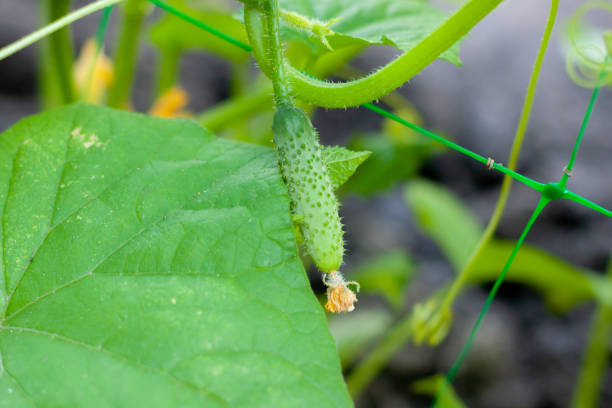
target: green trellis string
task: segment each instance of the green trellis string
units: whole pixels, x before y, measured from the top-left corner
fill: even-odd
[[[107,31],[109,20],[114,6],[109,6],[104,9],[99,21],[97,31],[96,30],[95,43],[96,48],[95,52],[95,56],[89,68],[89,70],[86,83],[85,100],[87,100],[92,84],[93,76],[98,59],[103,47],[104,43],[105,36]]]
[[[96,33],[96,43],[99,50],[103,45],[106,32],[108,27],[108,23],[114,6],[107,6],[103,11],[102,15],[100,19]]]
[[[466,342],[445,378],[432,404],[433,408],[437,407],[438,403],[446,391],[447,387],[452,383],[460,368],[472,345],[481,324],[508,271],[525,239],[531,228],[544,208],[551,200],[544,196],[542,196],[515,245],[501,273],[492,287]]]
[[[390,119],[414,130],[423,135],[472,158],[497,170],[512,177],[518,181],[539,192],[543,193],[551,191],[552,187],[552,183],[546,184],[541,183],[519,173],[511,170],[499,163],[494,162],[487,158],[416,125],[390,112],[370,103],[365,103],[362,106]],[[159,0],[148,0],[149,2],[166,11],[212,34],[217,36],[242,49],[250,52],[252,50],[251,46],[240,41],[206,24]],[[555,197],[569,199],[577,202],[596,211],[600,212],[612,218],[612,211],[608,210],[565,188],[561,191],[561,197]],[[595,91],[590,105],[591,109],[597,94]],[[584,123],[582,128],[586,129],[586,123]]]
[[[569,161],[559,182],[544,184],[509,169],[499,163],[494,162],[491,158],[487,158],[403,119],[371,103],[362,104],[365,108],[414,130],[423,135],[488,166],[508,175],[531,188],[541,193],[541,197],[536,207],[528,221],[505,265],[489,293],[487,298],[464,346],[445,378],[444,382],[433,403],[434,408],[447,387],[454,379],[471,347],[483,320],[520,248],[539,215],[550,201],[564,198],[575,201],[593,210],[612,218],[612,211],[604,208],[571,191],[565,187],[568,179],[571,174],[578,150],[583,138],[599,89],[599,85],[594,89],[579,132]],[[246,51],[253,51],[250,46],[190,16],[159,0],[147,0],[162,9],[211,33]],[[600,81],[605,76],[606,66],[610,59],[606,56],[600,77]]]

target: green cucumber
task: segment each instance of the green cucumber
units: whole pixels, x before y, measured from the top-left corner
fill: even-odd
[[[273,124],[274,139],[277,149],[281,171],[289,192],[294,218],[298,220],[304,243],[308,252],[319,269],[325,273],[338,270],[342,262],[344,251],[342,225],[338,214],[339,204],[333,192],[333,188],[322,154],[322,149],[318,139],[318,135],[309,118],[302,110],[294,106],[280,106],[275,114]]]

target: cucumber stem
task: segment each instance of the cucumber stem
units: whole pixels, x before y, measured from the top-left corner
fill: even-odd
[[[279,15],[278,0],[266,0],[262,4],[268,31],[267,56],[267,61],[269,61],[270,71],[270,78],[273,84],[274,96],[277,108],[293,106],[293,101],[290,92],[289,83],[286,66],[284,62],[282,43],[280,37],[280,30]]]

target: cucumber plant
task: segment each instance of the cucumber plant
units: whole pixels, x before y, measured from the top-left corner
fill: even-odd
[[[342,227],[338,213],[339,207],[323,156],[317,133],[308,117],[303,110],[295,106],[290,95],[290,86],[283,62],[284,60],[279,30],[279,14],[277,1],[254,1],[245,3],[244,11],[247,32],[251,43],[256,44],[261,65],[266,67],[273,83],[277,110],[275,114],[272,127],[281,170],[291,198],[294,218],[300,227],[301,235],[308,251],[318,268],[325,273],[338,270],[342,262],[344,250]]]
[[[438,344],[452,325],[452,303],[467,281],[496,279],[471,275],[488,251],[511,256],[487,301],[468,343],[446,380],[437,377],[419,382],[417,389],[438,395],[438,403],[457,406],[459,397],[446,390],[457,372],[488,307],[535,219],[549,201],[567,198],[611,217],[612,213],[565,187],[598,90],[611,81],[608,59],[610,34],[604,36],[607,51],[597,56],[579,51],[581,73],[595,74],[595,81],[581,83],[596,88],[580,135],[564,176],[558,183],[539,183],[515,171],[541,65],[559,1],[551,0],[551,12],[535,66],[508,167],[470,151],[369,102],[382,98],[393,105],[390,93],[439,57],[459,65],[457,46],[471,28],[493,11],[502,0],[469,0],[448,16],[421,0],[397,1],[339,0],[331,4],[283,0],[245,0],[241,18],[231,10],[200,10],[181,0],[98,0],[70,13],[70,0],[45,0],[49,25],[1,49],[0,60],[39,40],[44,40],[41,66],[42,98],[48,108],[79,100],[88,101],[105,40],[108,19],[115,5],[121,3],[123,26],[114,57],[114,81],[101,84],[91,94],[94,101],[116,108],[128,108],[140,30],[152,5],[173,13],[153,29],[152,39],[162,52],[157,89],[159,97],[151,112],[169,117],[181,112],[187,94],[175,87],[181,53],[194,47],[212,50],[234,62],[233,99],[195,117],[206,128],[243,140],[264,142],[272,131],[275,150],[219,138],[188,119],[164,120],[82,103],[56,109],[23,120],[0,136],[0,201],[2,205],[1,240],[0,403],[9,406],[352,406],[350,395],[357,396],[406,338]],[[472,255],[464,262],[448,247],[461,273],[448,291],[440,291],[390,328],[380,344],[343,382],[339,358],[322,309],[310,290],[297,250],[300,239],[323,276],[328,298],[324,308],[332,312],[352,311],[357,297],[339,271],[344,256],[344,241],[335,192],[370,154],[321,145],[310,118],[313,107],[342,108],[361,105],[506,175],[496,212]],[[514,178],[542,194],[542,200],[516,246],[499,250],[491,241]],[[609,324],[606,290],[593,291],[595,278],[585,278],[574,270],[565,277],[577,285],[559,291],[549,280],[520,275],[517,280],[540,289],[562,305],[586,298],[600,302],[595,336],[600,340]],[[392,45],[404,52],[397,59],[360,79],[343,82],[324,81],[369,45]],[[103,10],[95,40],[96,52],[83,62],[75,84],[69,24],[98,10]],[[248,84],[248,51],[272,85],[260,78],[253,87]],[[585,380],[577,393],[576,406],[591,400],[598,389]],[[407,268],[410,262],[401,256],[381,263],[386,268]],[[365,291],[384,288],[381,281],[363,274]],[[601,372],[588,366],[584,378],[601,377]],[[397,286],[408,279],[386,276]],[[595,340],[590,355],[602,355]],[[608,280],[596,282],[608,289]]]
[[[319,142],[317,133],[305,112],[293,104],[287,73],[285,69],[282,45],[280,38],[279,11],[277,0],[247,1],[244,8],[245,22],[248,35],[260,59],[260,65],[267,67],[265,70],[272,80],[277,110],[274,116],[272,128],[281,171],[285,180],[291,200],[294,220],[298,223],[303,241],[316,266],[322,271],[332,275],[330,280],[324,276],[323,281],[328,287],[328,301],[325,305],[326,310],[333,312],[348,312],[354,310],[355,294],[347,286],[338,270],[342,262],[344,251],[343,233],[339,215],[339,204],[334,194],[333,187]],[[294,21],[296,14],[290,14]]]

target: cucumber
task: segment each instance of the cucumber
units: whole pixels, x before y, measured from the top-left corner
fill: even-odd
[[[282,175],[288,188],[293,214],[299,225],[305,246],[317,267],[324,272],[330,272],[338,270],[342,262],[344,249],[342,225],[338,213],[339,205],[322,156],[322,148],[319,142],[317,133],[305,112],[294,106],[280,106],[274,115],[273,128],[274,140]]]

